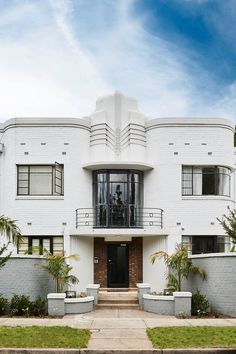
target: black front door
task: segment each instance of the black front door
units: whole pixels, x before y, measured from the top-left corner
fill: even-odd
[[[107,266],[108,272],[108,287],[115,288],[124,288],[129,287],[129,248],[128,244],[124,244],[120,243],[122,244],[108,244],[107,247],[107,256],[108,262]]]

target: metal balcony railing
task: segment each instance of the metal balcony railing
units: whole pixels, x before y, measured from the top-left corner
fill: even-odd
[[[131,204],[127,205],[112,205],[102,204],[96,206],[92,208],[80,208],[76,209],[76,228],[86,227],[91,228],[145,228],[154,227],[163,228],[163,210],[160,208],[141,208]]]

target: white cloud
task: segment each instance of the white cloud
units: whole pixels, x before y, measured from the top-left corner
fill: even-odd
[[[219,105],[213,104],[215,98],[212,93],[214,84],[208,74],[198,64],[196,55],[182,45],[169,42],[145,32],[142,23],[142,18],[133,15],[130,10],[136,1],[116,0],[85,0],[68,1],[60,0],[45,1],[36,2],[20,2],[0,15],[0,95],[1,99],[0,117],[2,121],[14,116],[81,116],[89,114],[93,111],[97,97],[118,89],[139,99],[141,109],[145,114],[153,116],[182,116],[202,114],[206,116],[205,112],[211,114],[230,115],[234,112],[235,90],[233,85]],[[202,89],[206,83],[209,94],[206,98],[206,88]],[[213,107],[211,111],[207,107]],[[18,27],[19,33],[15,32]]]

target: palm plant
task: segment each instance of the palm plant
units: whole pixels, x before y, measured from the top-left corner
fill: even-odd
[[[224,214],[223,215],[221,219],[217,218],[217,219],[225,231],[228,236],[229,236],[232,242],[232,246],[231,251],[235,251],[236,249],[236,209],[232,209],[228,206],[227,208],[229,212],[228,215]]]
[[[57,293],[59,292],[63,292],[64,290],[65,285],[70,284],[77,284],[79,281],[77,277],[73,275],[69,274],[72,269],[72,267],[67,264],[65,260],[72,259],[77,260],[78,256],[76,255],[66,256],[65,257],[63,253],[56,254],[54,255],[50,253],[45,253],[44,257],[46,261],[46,265],[43,265],[42,268],[46,270],[52,276],[55,281],[55,289]]]
[[[181,291],[182,283],[183,279],[188,277],[191,274],[199,274],[202,279],[205,279],[205,273],[203,269],[194,265],[188,255],[187,247],[182,244],[176,244],[176,251],[174,254],[170,255],[163,251],[155,252],[151,257],[151,262],[154,263],[158,259],[163,257],[164,261],[168,268],[167,278],[168,282],[168,287],[172,288],[176,291]]]
[[[9,244],[13,243],[11,244],[18,246],[21,241],[22,241],[22,237],[19,229],[17,225],[16,226],[16,221],[9,218],[1,214],[0,219],[0,235],[4,236],[7,240],[7,243],[6,243],[0,247],[0,269],[4,266],[9,259],[12,253],[13,252],[8,252],[4,257],[3,254],[7,251]]]

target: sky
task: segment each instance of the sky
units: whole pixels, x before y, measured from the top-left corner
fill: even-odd
[[[147,117],[223,117],[236,121],[236,0],[0,0],[0,122],[13,117],[81,117],[91,114],[95,108],[95,102],[98,97],[118,91],[138,99],[140,109]]]

